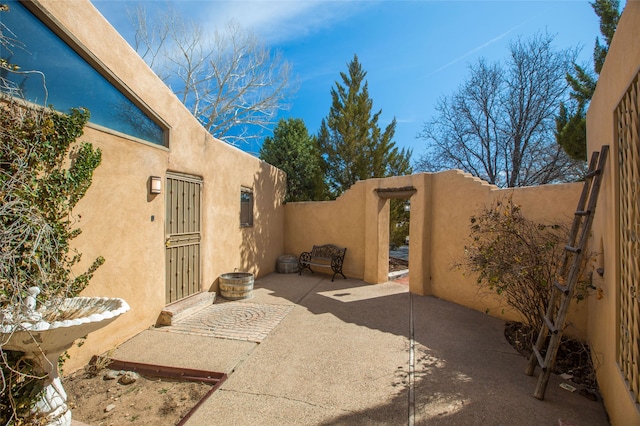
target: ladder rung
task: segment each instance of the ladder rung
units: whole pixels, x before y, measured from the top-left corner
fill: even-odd
[[[590,178],[595,176],[601,173],[601,171],[600,169],[596,169],[590,172],[585,175],[585,178]]]
[[[559,282],[555,281],[554,284],[560,291],[566,295],[567,295],[569,291],[568,290],[568,286],[561,285]]]
[[[565,250],[575,253],[579,253],[581,252],[581,248],[575,247],[573,247],[569,245],[565,245]]]
[[[586,216],[592,213],[591,212],[590,210],[586,210],[584,211],[576,211],[575,214],[577,216]]]
[[[555,326],[551,319],[550,319],[545,315],[543,318],[548,328],[553,334],[557,334],[558,333],[558,329]]]
[[[543,371],[546,371],[546,367],[545,364],[544,359],[536,347],[533,347],[533,351],[537,359],[539,365]]]

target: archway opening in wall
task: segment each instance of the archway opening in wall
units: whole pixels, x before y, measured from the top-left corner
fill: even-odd
[[[387,254],[388,270],[388,281],[401,281],[408,284],[409,268],[410,228],[411,196],[417,192],[414,186],[409,187],[391,188],[378,188],[376,191],[378,196],[384,200],[389,200],[389,212],[387,228],[388,230],[388,238],[383,238],[382,241],[388,241],[388,247],[384,248],[384,252]],[[378,224],[384,229],[384,224]]]
[[[408,276],[409,268],[409,245],[410,199],[394,199],[390,199],[389,234],[389,280],[397,280]]]

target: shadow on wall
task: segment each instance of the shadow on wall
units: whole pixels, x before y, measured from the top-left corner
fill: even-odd
[[[283,235],[284,214],[283,205],[286,188],[286,181],[284,173],[262,161],[259,170],[254,177],[252,189],[253,193],[253,226],[243,227],[242,232],[242,241],[240,247],[240,270],[261,276],[274,271],[277,258],[284,250]]]

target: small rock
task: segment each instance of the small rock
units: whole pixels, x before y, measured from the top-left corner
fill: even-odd
[[[104,374],[103,379],[104,380],[113,380],[117,379],[121,372],[113,370],[109,370]]]
[[[105,414],[107,412],[109,412],[116,408],[115,404],[109,404],[104,410]]]
[[[137,373],[133,372],[126,372],[119,378],[118,383],[119,383],[123,385],[128,385],[134,383],[135,381],[139,379],[139,375]]]

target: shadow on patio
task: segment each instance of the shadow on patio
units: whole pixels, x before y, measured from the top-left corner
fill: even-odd
[[[113,357],[127,360],[227,372],[231,376],[197,411],[186,424],[193,425],[216,424],[254,425],[313,424],[488,424],[557,425],[560,418],[580,426],[609,424],[602,405],[561,389],[557,377],[552,377],[545,401],[538,401],[532,395],[536,379],[523,374],[526,360],[509,345],[503,335],[503,322],[484,314],[435,298],[410,295],[407,286],[392,282],[372,286],[353,279],[331,281],[326,274],[271,274],[256,281],[252,299],[240,302],[247,307],[285,305],[289,307],[287,314],[261,343],[150,329],[119,347]]]
[[[363,424],[390,423],[389,414],[403,407],[405,416],[412,415],[416,423],[441,424],[557,424],[560,419],[579,425],[597,425],[608,424],[603,406],[560,388],[561,378],[552,377],[545,401],[538,401],[532,395],[537,380],[524,374],[526,360],[511,347],[504,337],[504,322],[479,312],[439,299],[408,294],[408,286],[391,282],[380,285],[370,285],[357,280],[338,280],[332,283],[326,275],[320,274],[298,276],[272,274],[257,282],[257,291],[270,290],[270,297],[284,298],[316,315],[331,315],[343,322],[406,338],[406,361],[402,366],[378,365],[381,370],[396,370],[392,380],[394,388],[401,391],[389,396],[386,403],[326,420],[324,424]],[[371,358],[385,349],[373,340],[360,348],[363,371]],[[412,335],[414,349],[413,366],[409,366]],[[415,372],[414,377],[409,377],[410,368]],[[310,290],[308,281],[315,282]]]

